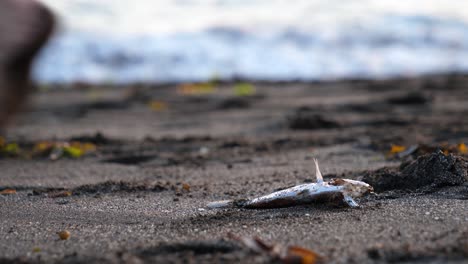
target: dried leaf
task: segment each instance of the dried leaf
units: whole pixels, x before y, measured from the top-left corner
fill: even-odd
[[[61,231],[57,233],[60,239],[63,240],[67,240],[69,239],[71,234],[70,233],[68,230],[65,230]]]
[[[407,148],[403,151],[396,154],[396,157],[399,158],[403,158],[410,155],[414,153],[420,149],[420,146],[418,145],[413,145]]]
[[[32,250],[32,252],[37,253],[41,252],[41,248],[37,247],[34,247]]]
[[[61,153],[65,156],[73,158],[79,158],[88,153],[93,152],[96,150],[96,145],[90,143],[72,142],[68,144],[66,143],[62,144],[58,144],[56,148],[60,148],[61,146],[63,153]]]
[[[4,146],[0,147],[0,154],[2,154],[8,156],[16,156],[19,154],[20,150],[20,149],[17,143],[3,143],[3,145]]]
[[[34,145],[33,150],[34,153],[40,154],[48,152],[50,152],[53,147],[54,147],[54,143],[46,141],[41,141],[43,142],[39,142]]]
[[[83,143],[78,141],[66,142],[40,141],[35,144],[31,149],[25,150],[21,150],[17,143],[11,143],[0,146],[0,154],[8,156],[16,156],[21,155],[25,157],[48,157],[52,160],[55,160],[64,157],[78,158],[88,153],[96,151],[97,147],[95,144],[88,142]]]
[[[0,137],[0,148],[1,148],[6,144],[6,140],[2,137]]]
[[[183,84],[177,87],[177,93],[181,95],[198,95],[211,94],[215,92],[216,92],[216,88],[214,84],[212,83],[201,83],[197,84]]]
[[[85,153],[82,149],[77,147],[70,146],[68,147],[64,147],[63,150],[63,154],[66,156],[73,158],[79,158],[85,154]]]
[[[256,93],[256,89],[255,88],[252,84],[248,83],[239,83],[234,86],[234,94],[237,96],[251,96],[255,94]]]
[[[12,189],[5,189],[1,191],[0,190],[0,195],[9,195],[18,193],[15,191],[17,190]]]
[[[290,246],[287,251],[287,254],[286,259],[292,259],[297,260],[302,264],[313,264],[318,263],[323,261],[323,258],[315,252],[301,247],[295,246]]]
[[[48,196],[50,198],[54,198],[69,197],[73,194],[72,193],[71,191],[61,191],[57,192],[49,193]]]
[[[183,183],[182,186],[183,190],[189,192],[191,187],[190,186],[189,184],[185,183]]]
[[[391,145],[390,154],[396,154],[402,152],[406,150],[406,147],[405,146],[397,145],[392,145],[394,144]]]
[[[229,233],[228,236],[233,239],[239,242],[247,248],[257,253],[265,253],[269,255],[273,258],[281,260],[282,263],[292,263],[313,264],[323,262],[324,258],[315,252],[301,247],[295,246],[291,246],[287,248],[279,244],[273,244],[271,245],[266,243],[257,237],[239,236]]]
[[[237,236],[229,232],[228,237],[239,242],[248,249],[257,253],[271,253],[272,247],[263,242],[260,238],[256,237],[242,236]]]
[[[167,108],[168,108],[166,103],[162,101],[153,100],[148,104],[149,108],[153,111],[158,111],[156,112],[167,110]]]
[[[457,148],[458,148],[459,153],[464,154],[468,154],[468,150],[467,146],[463,143],[459,143],[461,144],[458,144]]]
[[[81,150],[85,153],[89,153],[95,151],[97,148],[95,144],[87,142],[83,143],[79,142],[74,141],[76,142],[71,142],[70,145],[72,147],[77,148]]]

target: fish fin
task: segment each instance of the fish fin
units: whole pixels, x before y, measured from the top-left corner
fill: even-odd
[[[318,184],[322,184],[323,182],[323,177],[320,171],[317,159],[313,158],[315,159],[313,159],[315,164],[316,170],[316,180]]]
[[[211,202],[207,204],[207,208],[212,209],[226,208],[230,208],[235,207],[235,205],[233,200],[221,200],[223,201],[219,201]]]
[[[344,195],[344,199],[343,199],[345,203],[349,205],[351,207],[359,207],[359,204],[356,202],[354,200],[351,196],[348,195]]]

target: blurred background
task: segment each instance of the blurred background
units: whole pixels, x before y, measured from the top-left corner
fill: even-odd
[[[468,2],[455,0],[418,0],[404,1],[382,0],[326,1],[310,0],[105,0],[41,0],[57,13],[61,24],[55,37],[44,51],[35,66],[34,79],[41,83],[71,83],[76,82],[122,84],[138,82],[153,83],[200,81],[215,79],[229,80],[236,78],[273,81],[286,80],[325,80],[347,78],[382,78],[446,72],[462,72],[468,70]]]

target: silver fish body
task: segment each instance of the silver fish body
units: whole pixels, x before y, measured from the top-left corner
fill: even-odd
[[[308,204],[315,202],[320,202],[343,201],[351,207],[357,207],[358,205],[353,198],[360,197],[365,194],[373,191],[372,187],[365,182],[347,179],[333,179],[324,183],[317,161],[314,159],[316,170],[317,183],[312,183],[299,185],[256,198],[251,199],[229,200],[213,202],[207,205],[208,208],[222,208],[233,207],[253,209],[274,208],[285,207]]]

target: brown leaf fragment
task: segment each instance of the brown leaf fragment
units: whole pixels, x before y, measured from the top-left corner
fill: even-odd
[[[5,189],[1,191],[0,190],[0,195],[7,195],[16,194],[16,190],[12,189]]]
[[[71,191],[58,191],[56,192],[52,192],[47,195],[50,198],[54,198],[69,197],[73,194],[72,193]]]
[[[64,231],[57,232],[57,234],[61,240],[67,240],[69,239],[71,234],[70,233],[68,230],[62,230]]]
[[[182,189],[185,191],[189,192],[191,187],[189,184],[185,183],[182,184]]]
[[[269,244],[265,242],[258,237],[241,236],[237,236],[229,232],[228,237],[239,242],[241,244],[250,250],[257,253],[262,254],[268,254],[271,258],[279,260],[283,263],[288,264],[298,263],[301,264],[311,264],[322,263],[326,260],[322,256],[311,250],[304,248],[296,246],[285,247],[282,245],[276,243],[272,244]]]
[[[322,256],[319,255],[315,252],[301,247],[295,246],[290,246],[287,251],[287,255],[283,258],[283,262],[286,263],[293,263],[310,264],[323,263],[324,260]]]
[[[457,145],[457,150],[458,148],[459,153],[464,154],[468,154],[468,149],[466,145],[467,144],[461,143]]]

